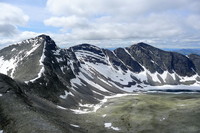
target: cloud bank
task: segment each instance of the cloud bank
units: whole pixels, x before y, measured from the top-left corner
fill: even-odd
[[[59,27],[62,32],[68,33],[68,39],[91,39],[95,40],[102,39],[116,39],[139,38],[147,38],[145,39],[154,38],[172,38],[176,35],[176,38],[181,38],[187,34],[188,37],[193,35],[193,31],[198,30],[199,26],[198,19],[199,21],[200,5],[200,0],[179,0],[173,1],[165,0],[159,1],[161,0],[123,0],[125,1],[117,0],[83,0],[64,0],[66,1],[58,0],[48,0],[46,5],[48,10],[52,13],[52,17],[45,20],[44,23],[46,26]]]
[[[24,25],[28,22],[29,18],[21,9],[15,6],[13,6],[9,4],[4,3],[0,3],[0,13],[1,11],[0,20],[0,36],[12,36],[12,35],[17,33],[18,32],[17,28],[18,26],[22,26]]]
[[[125,47],[138,42],[142,41],[158,47],[180,47],[185,48],[187,47],[200,48],[200,1],[198,0],[151,0],[83,0],[48,0],[44,1],[36,0],[24,1],[18,0],[14,1],[8,0],[9,1],[4,0],[4,3],[0,2],[0,12],[2,12],[0,19],[0,45],[5,45],[31,37],[44,33],[49,35],[58,43],[56,44],[62,47],[67,47],[81,43],[91,43],[101,47]]]

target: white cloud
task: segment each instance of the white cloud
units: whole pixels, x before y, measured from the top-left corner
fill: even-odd
[[[69,17],[64,17],[58,18],[60,17],[54,17],[47,20],[45,20],[45,24],[48,25],[57,27],[61,27],[64,29],[62,30],[68,29],[72,29],[68,35],[68,39],[95,39],[93,40],[102,39],[117,39],[136,38],[140,38],[142,37],[147,38],[164,37],[168,37],[181,34],[182,30],[177,21],[172,19],[170,16],[163,14],[155,15],[157,14],[151,14],[151,15],[137,19],[136,18],[133,22],[129,22],[121,23],[117,21],[113,22],[106,17],[104,20],[103,18],[97,19],[93,20],[95,21],[90,21],[85,18]]]
[[[109,39],[111,38],[105,39],[105,38],[100,40],[98,39],[99,40],[85,39],[88,37],[86,37],[82,39],[76,39],[78,38],[78,34],[76,37],[68,33],[39,33],[27,31],[23,31],[25,32],[20,32],[20,33],[8,38],[0,38],[0,48],[2,48],[9,45],[14,44],[21,41],[26,39],[33,38],[41,34],[45,34],[50,35],[50,37],[57,43],[55,44],[62,48],[68,48],[72,46],[84,43],[87,43],[95,45],[102,48],[112,48],[123,47],[127,47],[131,45],[139,42],[143,42],[159,48],[200,48],[200,36],[198,35],[190,37],[184,38],[178,38],[180,37],[172,38],[145,38],[137,38],[117,39]]]
[[[52,17],[44,21],[44,24],[50,26],[59,27],[63,27],[65,29],[78,28],[76,27],[81,28],[87,28],[89,24],[89,22],[86,18],[74,16],[71,16],[67,17]]]
[[[18,32],[17,31],[17,30],[15,26],[10,24],[2,23],[4,24],[0,24],[0,35],[3,36],[10,36]]]
[[[136,15],[147,12],[158,12],[169,10],[193,7],[194,9],[194,4],[193,4],[195,1],[195,5],[199,4],[199,0],[178,0],[174,1],[164,0],[150,0],[152,1],[146,0],[96,0],[83,0],[85,1],[79,0],[64,0],[66,1],[60,0],[48,0],[47,3],[47,8],[55,15],[67,15],[67,16],[72,14],[79,15],[85,15],[87,16],[103,14],[104,13],[110,15],[128,15],[132,14]]]
[[[199,24],[200,20],[200,15],[192,15],[188,17],[187,20],[188,24],[196,30],[200,30],[200,22]]]
[[[168,38],[174,36],[180,36],[188,33],[191,29],[185,27],[187,22],[185,18],[189,16],[193,13],[200,11],[198,6],[195,6],[200,4],[200,0],[178,0],[174,1],[164,0],[124,0],[84,0],[85,1],[79,0],[47,0],[47,9],[54,15],[44,21],[44,24],[48,26],[60,27],[62,32],[66,30],[68,39],[114,39],[137,38]],[[198,28],[198,24],[192,27]]]
[[[172,43],[171,47],[176,47],[180,46],[188,47],[192,44],[196,44],[196,47],[200,47],[200,30],[199,32],[200,27],[199,23],[200,19],[199,15],[200,11],[200,0],[123,0],[47,0],[46,8],[40,7],[29,5],[25,7],[20,6],[24,11],[15,6],[10,5],[0,2],[0,10],[1,14],[0,19],[0,44],[10,44],[32,37],[39,35],[39,33],[34,33],[40,31],[42,26],[44,32],[47,31],[53,31],[48,34],[54,39],[59,46],[66,47],[82,43],[90,43],[95,44],[101,47],[109,47],[128,46],[134,43],[141,41],[152,44],[156,46],[167,47]],[[25,28],[36,31],[34,32],[20,31],[19,32],[18,27],[26,25],[29,18],[26,14],[30,15],[31,26],[29,25]],[[1,36],[12,36],[8,38],[4,38]],[[44,25],[40,24],[43,20]],[[51,28],[51,26],[56,28]]]
[[[8,4],[2,3],[0,3],[0,13],[1,11],[0,20],[0,35],[3,36],[10,36],[16,33],[17,31],[17,26],[22,26],[26,24],[26,23],[29,19],[29,17],[19,8]]]
[[[37,33],[29,31],[26,31],[22,32],[17,32],[19,33],[12,36],[6,38],[4,37],[0,37],[0,49],[6,46],[14,44],[18,42],[20,42],[27,39],[33,38],[43,33]]]

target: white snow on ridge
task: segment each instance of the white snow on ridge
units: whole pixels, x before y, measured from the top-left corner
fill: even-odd
[[[0,130],[0,133],[3,133],[3,130]]]
[[[58,49],[52,52],[54,52],[54,55],[58,55],[59,57],[61,49]]]
[[[10,51],[15,51],[17,49],[15,48],[14,48]]]
[[[3,96],[0,92],[0,97]]]
[[[79,73],[78,77],[85,81],[89,84],[100,90],[105,92],[109,92],[109,91],[103,88],[103,87],[96,83],[91,80],[87,79],[82,73]]]
[[[56,59],[58,63],[61,62],[63,62],[63,60],[60,56],[60,58],[57,57]]]
[[[143,76],[144,74],[142,73],[136,74],[132,72],[129,70],[126,72],[124,72],[119,66],[117,71],[110,62],[108,57],[104,56],[105,57],[100,56],[96,56],[96,55],[91,54],[87,56],[95,56],[96,58],[103,59],[108,65],[100,63],[84,62],[86,64],[81,64],[82,69],[83,68],[87,68],[84,70],[89,72],[86,73],[90,75],[96,71],[97,72],[102,75],[107,79],[111,79],[112,81],[117,82],[123,85],[127,85],[130,82],[134,81],[131,75],[138,77],[139,77],[143,80],[146,80],[145,76],[147,75]],[[86,53],[82,53],[86,51],[81,51],[83,52],[76,52],[77,59],[82,60],[82,57],[84,60],[84,56],[88,54]],[[112,86],[112,85],[116,86],[113,82],[109,82],[108,85]],[[105,81],[99,77],[97,78],[103,82]],[[93,83],[93,86],[97,86],[99,85],[94,85]],[[84,81],[88,82],[88,80],[86,80]],[[87,71],[89,70],[91,70],[91,71]],[[89,82],[91,83],[90,80]]]
[[[70,80],[72,87],[77,87],[76,84],[80,86],[84,85],[85,86],[85,84],[83,84],[79,78],[75,78]]]
[[[102,60],[105,60],[105,57],[103,56],[101,56],[92,52],[89,51],[79,50],[75,52],[76,55],[78,59],[89,56],[90,57],[98,58]]]
[[[196,80],[197,76],[198,78],[199,76],[200,75],[196,74],[190,77],[186,76],[186,77],[179,76],[179,77],[181,80],[180,79],[181,82],[190,81]]]
[[[16,67],[17,63],[17,59],[16,58],[12,58],[9,60],[4,60],[4,58],[2,57],[0,57],[0,73],[2,73],[6,75],[8,75],[8,71],[11,71],[11,78],[12,76],[12,75],[14,71],[14,70]]]
[[[82,71],[77,74],[79,75],[76,75],[76,78],[70,80],[70,81],[72,85],[72,87],[77,87],[76,85],[82,86],[83,84],[84,86],[86,85],[82,83],[80,79],[81,79],[89,84],[94,87],[100,90],[101,91],[105,92],[109,92],[109,91],[103,88],[103,87],[96,83],[92,80],[88,79],[84,74],[86,74],[92,79],[93,79],[91,71],[91,67],[89,65],[85,64],[86,65],[81,64],[81,66],[80,71]],[[72,70],[74,71],[73,67]]]
[[[101,76],[97,76],[98,79],[107,84],[111,86],[114,86],[118,88],[127,92],[132,92],[135,90],[139,90],[141,89],[137,87],[137,83],[135,86],[127,87],[122,88],[117,86],[114,82],[120,83],[122,85],[128,85],[129,82],[133,82],[135,80],[131,77],[135,77],[138,79],[142,82],[146,81],[147,83],[150,78],[153,82],[162,83],[162,79],[166,84],[167,80],[168,82],[171,80],[177,81],[176,76],[180,78],[181,80],[181,82],[188,81],[196,80],[196,79],[198,75],[195,75],[191,77],[183,77],[179,76],[176,72],[170,73],[167,71],[165,71],[161,74],[157,73],[159,72],[151,73],[150,71],[140,64],[143,68],[145,70],[139,73],[135,73],[129,70],[125,71],[124,71],[119,67],[118,66],[118,70],[113,67],[111,62],[109,61],[109,57],[105,56],[105,57],[100,56],[100,57],[93,53],[89,52],[91,54],[90,55],[86,52],[87,53],[83,53],[86,51],[81,51],[80,53],[79,51],[75,53],[77,57],[77,59],[82,60],[84,60],[85,56],[90,56],[92,57],[94,56],[99,59],[103,59],[104,57],[104,62],[106,62],[106,64],[98,63],[96,63],[85,61],[84,64],[81,64],[81,72],[80,72],[78,77],[85,81],[93,86],[97,87],[99,89],[100,87],[102,91],[103,89],[103,88],[97,84],[92,81],[87,79],[82,73],[89,75],[89,77],[92,77],[96,72],[105,77],[102,79]],[[146,87],[143,89],[140,90],[148,90],[149,86],[142,84],[139,85]],[[126,49],[124,50],[135,60]],[[158,88],[163,88],[163,86],[158,86]],[[104,78],[107,80],[108,80],[108,82],[104,80]],[[170,78],[168,81],[167,78]],[[81,84],[81,82],[78,83]]]
[[[67,110],[67,109],[61,106],[57,105],[57,107],[58,109]]]
[[[97,78],[106,84],[112,87],[111,83],[110,85],[109,82],[107,82],[101,78],[99,77]]]
[[[66,93],[63,95],[58,96],[63,99],[66,99],[68,95],[74,96],[71,92],[67,92],[66,89],[64,92]]]
[[[45,71],[44,66],[43,66],[38,74],[39,75],[35,78],[29,81],[32,82],[33,82],[41,77],[44,72]]]
[[[89,62],[85,62],[85,64],[86,64],[91,67],[91,68],[104,76],[108,79],[112,79],[113,81],[118,82],[121,84],[125,84],[123,85],[129,84],[127,83],[133,81],[133,79],[131,78],[129,73],[123,73],[123,72],[119,67],[119,70],[118,71],[111,66],[106,65],[98,63],[94,64]]]
[[[40,46],[42,45],[40,44],[36,44],[39,42],[35,42],[32,46],[32,49],[26,52],[26,57],[30,55],[32,53]]]
[[[24,45],[30,45],[30,46],[27,50],[23,50],[19,51],[20,52],[16,54],[17,53],[13,52],[18,49],[14,48],[10,51],[10,52],[15,54],[12,58],[8,60],[5,60],[3,56],[0,57],[0,73],[2,73],[6,75],[11,74],[9,76],[13,78],[14,78],[14,74],[15,70],[18,65],[18,63],[24,59],[24,58],[29,56],[30,55],[36,50],[37,50],[40,45],[41,47],[41,45],[38,40],[31,39],[27,39],[29,40],[26,40],[17,44],[14,45],[19,45],[19,46],[23,44]],[[33,45],[29,44],[32,43]],[[24,44],[25,43],[27,44]],[[28,50],[29,49],[31,50]]]
[[[44,55],[45,51],[46,43],[45,41],[44,44],[42,55],[39,61],[40,65],[41,67],[42,65],[42,67],[39,72],[37,77],[29,81],[32,82],[33,82],[41,77],[45,70],[43,63],[43,62],[45,58],[45,53]]]
[[[40,65],[43,65],[43,62],[45,58],[45,54],[43,53],[45,53],[46,43],[45,41],[44,44],[42,55],[39,61]]]

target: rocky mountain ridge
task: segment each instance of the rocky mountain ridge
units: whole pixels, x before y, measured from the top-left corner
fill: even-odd
[[[69,123],[62,119],[63,115],[67,117],[67,113],[77,113],[81,111],[89,111],[89,104],[95,104],[100,103],[105,96],[132,92],[153,90],[157,87],[161,90],[165,88],[170,89],[170,87],[184,86],[188,89],[199,88],[200,80],[200,56],[194,54],[187,56],[174,52],[169,52],[161,50],[144,43],[140,43],[124,48],[118,48],[112,51],[88,44],[82,44],[71,47],[67,49],[60,49],[48,35],[41,35],[40,36],[12,45],[0,50],[0,78],[0,129],[9,132],[37,132],[41,130],[43,132],[75,132]],[[27,125],[26,120],[30,120],[31,125]],[[27,114],[22,119],[23,114]],[[42,127],[40,123],[45,123]],[[53,115],[52,119],[49,115]],[[20,124],[15,124],[12,122],[18,123]]]
[[[69,96],[73,102],[79,103],[81,98],[85,102],[91,101],[95,103],[99,101],[96,99],[101,99],[105,96],[120,93],[138,91],[138,90],[142,91],[151,86],[176,85],[198,85],[200,82],[200,61],[199,63],[200,56],[196,55],[191,55],[187,56],[174,52],[170,52],[164,51],[144,43],[135,44],[125,48],[118,48],[112,51],[106,49],[102,49],[96,46],[88,44],[82,44],[71,47],[67,49],[60,49],[48,35],[40,35],[38,37],[26,40],[14,45],[11,45],[1,50],[0,51],[0,72],[7,75],[20,82],[25,82],[28,89],[27,90],[49,100],[58,102],[62,96],[66,98]]]

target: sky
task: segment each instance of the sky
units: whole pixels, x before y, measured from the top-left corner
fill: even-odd
[[[42,34],[50,35],[52,39],[54,39],[57,45],[64,48],[83,43],[89,43],[104,48],[126,47],[139,42],[144,42],[159,48],[200,48],[200,0],[0,0],[0,48],[16,43],[25,39],[32,38]]]

